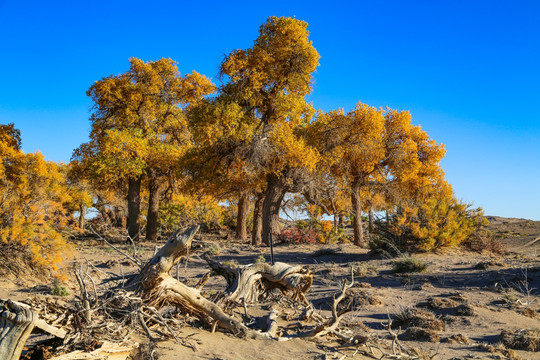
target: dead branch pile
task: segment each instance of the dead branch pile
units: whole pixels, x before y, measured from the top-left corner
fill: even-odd
[[[108,282],[110,288],[102,294],[98,293],[95,278],[99,272],[88,263],[76,267],[75,274],[79,287],[77,304],[68,304],[61,301],[35,299],[31,302],[34,310],[47,322],[63,329],[63,344],[57,350],[68,354],[58,359],[69,359],[80,351],[105,353],[110,343],[124,344],[123,350],[136,348],[138,344],[130,342],[133,332],[143,333],[153,342],[159,339],[172,338],[177,342],[193,348],[193,344],[177,335],[180,329],[190,322],[202,324],[213,332],[218,328],[237,336],[250,339],[273,339],[283,341],[298,338],[332,336],[345,345],[359,346],[367,343],[370,338],[364,334],[356,334],[340,327],[343,318],[352,308],[341,304],[354,284],[352,273],[350,282],[344,282],[340,291],[334,297],[330,317],[325,317],[318,313],[305,296],[312,284],[314,275],[308,269],[283,263],[237,266],[221,263],[209,257],[204,257],[214,273],[226,278],[227,288],[213,302],[200,293],[207,275],[197,287],[190,287],[172,277],[169,273],[182,256],[187,254],[198,227],[193,227],[182,233],[177,232],[172,235],[164,246],[143,266],[138,274]],[[268,316],[257,318],[249,315],[247,306],[262,299],[273,300]],[[296,328],[287,327],[287,332],[280,328],[280,319],[291,320],[290,312],[284,309],[292,309],[299,323]]]

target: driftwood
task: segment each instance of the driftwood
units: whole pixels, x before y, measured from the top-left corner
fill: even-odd
[[[66,331],[47,324],[44,320],[39,318],[37,313],[31,310],[29,305],[9,300],[0,300],[0,359],[5,360],[18,360],[25,343],[32,331],[36,329],[62,339],[66,337]]]
[[[104,342],[101,347],[97,349],[90,352],[84,352],[79,350],[58,356],[51,359],[52,360],[127,360],[134,348],[138,346],[137,344],[133,345],[124,346],[117,344],[108,342]]]
[[[227,314],[218,305],[202,296],[200,289],[189,287],[172,277],[169,273],[173,266],[177,263],[181,256],[186,255],[199,226],[194,226],[183,233],[175,232],[164,245],[143,268],[139,274],[126,285],[127,289],[134,288],[146,305],[158,308],[168,305],[173,305],[189,313],[210,324],[216,323],[220,327],[228,330],[238,336],[253,338],[269,338],[269,336],[250,329],[238,320]]]
[[[291,299],[299,301],[305,305],[309,304],[305,296],[313,282],[313,274],[308,270],[300,266],[292,266],[285,263],[278,262],[273,265],[262,263],[245,265],[245,266],[230,265],[219,262],[205,256],[206,261],[215,273],[223,276],[227,282],[227,287],[220,302],[249,303],[254,303],[258,301],[263,294],[268,293],[275,289],[279,289],[282,293],[290,295]]]
[[[11,300],[7,300],[7,302],[1,304],[2,308],[2,311],[0,315],[0,359],[7,360],[17,360],[20,356],[25,343],[34,328],[37,315],[27,307],[20,306]]]

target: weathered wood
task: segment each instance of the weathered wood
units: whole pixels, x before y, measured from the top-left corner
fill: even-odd
[[[89,353],[84,352],[79,350],[55,357],[50,360],[127,360],[134,348],[135,348],[139,345],[135,344],[136,345],[123,346],[115,343],[106,342],[105,341],[101,347]]]
[[[34,328],[47,333],[61,339],[64,339],[68,333],[64,330],[50,325],[43,319],[36,315],[35,319]],[[28,311],[32,311],[29,305],[20,302],[4,299],[0,299],[0,304],[4,304],[10,301],[18,306],[27,309]]]
[[[169,272],[182,255],[186,255],[199,226],[195,226],[180,234],[176,233],[171,236],[167,242],[143,268],[139,274],[127,286],[136,288],[139,294],[146,304],[158,308],[168,305],[174,305],[212,324],[214,319],[219,326],[232,332],[238,336],[253,338],[268,338],[269,336],[251,330],[239,321],[228,315],[216,304],[202,296],[199,289],[189,287],[170,276]]]
[[[0,316],[0,359],[5,360],[18,360],[20,356],[25,343],[28,337],[34,328],[37,316],[30,308],[19,305],[11,300],[4,302],[0,302],[1,311]]]
[[[214,272],[224,277],[227,282],[227,287],[225,291],[225,299],[228,301],[237,302],[244,301],[248,303],[252,303],[257,302],[262,294],[277,289],[288,295],[294,300],[298,300],[307,305],[308,303],[305,294],[311,286],[313,281],[313,274],[308,270],[301,266],[294,266],[284,263],[278,262],[273,265],[265,263],[253,264],[242,266],[232,266],[218,262],[206,256],[205,259]]]

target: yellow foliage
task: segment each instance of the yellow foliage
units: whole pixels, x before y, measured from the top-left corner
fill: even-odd
[[[180,227],[193,224],[197,224],[208,229],[220,228],[226,215],[227,210],[219,204],[217,200],[210,196],[203,196],[198,198],[183,194],[175,194],[170,201],[168,201],[160,206],[160,214],[159,219],[161,231],[165,233],[173,231]]]
[[[64,205],[72,200],[67,188],[67,184],[61,166],[44,160],[43,155],[36,153],[25,154],[11,141],[4,136],[0,135],[0,156],[3,160],[0,164],[0,182],[4,185],[0,187],[0,241],[4,244],[17,243],[25,247],[31,253],[35,265],[48,268],[54,271],[58,270],[71,250],[69,246],[61,235],[61,231],[68,225],[71,215]]]
[[[481,208],[472,209],[470,205],[457,201],[449,191],[449,186],[444,182],[434,186],[429,186],[424,188],[418,193],[416,198],[402,203],[398,209],[390,230],[399,237],[403,246],[428,251],[439,248],[456,246],[466,240],[486,222]]]

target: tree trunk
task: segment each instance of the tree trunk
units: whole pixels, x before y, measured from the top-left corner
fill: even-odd
[[[344,216],[341,212],[339,215],[338,221],[340,229],[341,228],[345,227],[345,214]]]
[[[127,225],[127,219],[125,215],[125,209],[119,206],[115,206],[113,207],[114,219],[114,226],[120,228],[125,228]]]
[[[159,183],[156,178],[152,176],[149,180],[149,198],[147,218],[146,235],[146,240],[153,241],[157,241],[158,235],[158,225],[159,205],[161,194],[161,188]]]
[[[282,201],[285,194],[285,189],[276,175],[269,175],[268,180],[267,187],[263,204],[262,231],[262,242],[269,245],[269,238],[270,234],[274,235],[280,233],[279,222],[279,213]]]
[[[245,191],[241,191],[239,195],[238,209],[237,214],[236,238],[242,241],[247,241],[247,220],[249,209],[249,192]]]
[[[353,218],[354,240],[354,244],[358,246],[362,247],[366,246],[363,231],[362,217],[361,210],[362,210],[360,192],[361,187],[359,181],[355,180],[351,187],[351,198]]]
[[[371,208],[368,213],[368,229],[371,234],[373,231],[373,211]]]
[[[25,343],[28,337],[31,333],[35,325],[37,315],[28,308],[20,306],[10,300],[6,302],[0,302],[0,359],[5,360],[18,360],[20,357]]]
[[[130,178],[128,185],[128,225],[127,223],[128,235],[134,240],[138,240],[138,237],[140,229],[140,222],[139,218],[140,210],[140,200],[141,180],[142,182],[141,176],[137,178]]]
[[[252,245],[257,246],[261,245],[262,241],[262,215],[263,215],[262,211],[264,198],[264,194],[258,194],[254,207],[253,221],[252,238]]]
[[[79,203],[79,210],[80,214],[79,221],[79,228],[84,232],[85,221],[86,209],[85,205],[81,203],[80,205]]]

